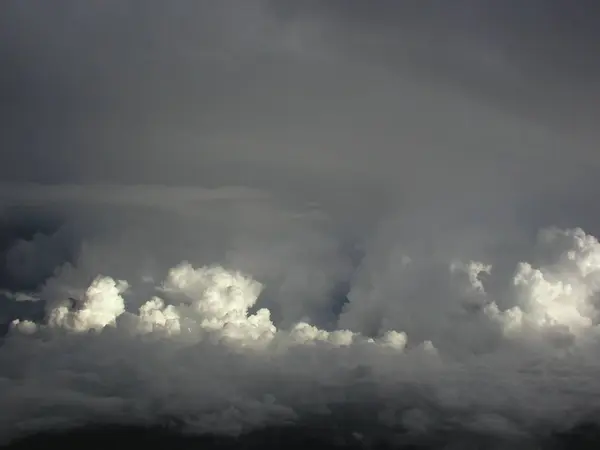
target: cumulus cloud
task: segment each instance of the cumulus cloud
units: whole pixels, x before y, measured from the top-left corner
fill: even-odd
[[[153,424],[176,419],[186,432],[235,434],[276,424],[301,424],[316,417],[334,422],[360,404],[360,419],[348,426],[348,433],[383,436],[401,442],[438,433],[463,433],[525,443],[593,417],[600,388],[596,380],[600,275],[600,243],[582,229],[547,228],[539,232],[527,259],[515,260],[508,278],[502,272],[496,280],[494,255],[482,261],[446,250],[434,256],[420,243],[402,246],[403,234],[394,241],[387,227],[377,227],[360,260],[352,260],[342,246],[324,245],[327,258],[300,257],[298,251],[314,242],[332,243],[337,237],[311,209],[287,210],[262,198],[255,205],[271,234],[259,241],[246,220],[226,232],[237,237],[211,252],[210,259],[187,251],[174,233],[172,242],[161,242],[151,229],[140,239],[136,221],[127,220],[133,227],[117,234],[98,232],[98,228],[80,228],[81,240],[72,246],[75,257],[61,262],[27,296],[7,290],[4,303],[41,305],[43,317],[14,316],[0,348],[0,395],[5,408],[0,420],[3,437],[87,423]],[[128,206],[126,211],[159,221],[162,233],[180,230],[175,210],[156,207],[150,216],[139,206]],[[219,211],[221,225],[240,206],[235,200],[201,201],[203,213]],[[180,259],[169,266],[149,263],[142,248],[160,254],[170,245]],[[33,253],[56,247],[47,243],[64,239],[56,232],[43,239],[35,235],[25,241]],[[270,253],[281,235],[296,251]],[[195,218],[194,227],[198,232],[211,230],[211,218]],[[331,287],[344,281],[347,293],[338,298]],[[328,283],[301,274],[323,271]],[[287,281],[300,273],[308,287]],[[245,215],[253,201],[243,198]],[[328,266],[337,259],[339,268],[328,272]],[[316,308],[313,293],[322,295]],[[113,216],[124,212],[113,205]],[[377,244],[384,235],[388,247]]]

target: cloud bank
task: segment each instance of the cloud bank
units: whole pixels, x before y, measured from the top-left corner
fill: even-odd
[[[174,205],[167,189],[161,198],[136,195],[136,189],[121,189],[118,203],[110,190],[80,191],[84,203],[47,189],[45,195],[63,206],[63,224],[54,230],[13,241],[5,253],[13,287],[2,292],[9,327],[0,347],[0,395],[5,406],[0,423],[5,438],[47,429],[69,428],[88,423],[160,424],[175,421],[183,432],[237,434],[276,425],[342,420],[351,435],[408,443],[441,433],[465,434],[515,445],[535,441],[583,422],[595,421],[600,385],[597,381],[599,336],[600,242],[582,229],[543,228],[527,248],[527,256],[482,252],[485,230],[470,234],[476,246],[439,246],[433,252],[425,239],[442,237],[433,233],[403,234],[410,227],[400,217],[381,219],[363,241],[348,242],[334,225],[336,218],[315,207],[289,209],[265,193],[199,190],[180,191],[176,196],[182,203]],[[451,241],[465,239],[448,228],[442,236]],[[495,236],[496,243],[516,236]],[[49,204],[42,192],[33,197]],[[18,201],[25,204],[26,190]]]
[[[219,2],[107,0],[37,2],[6,0],[0,3],[0,302],[0,402],[0,437],[7,439],[45,429],[72,428],[86,423],[173,424],[182,432],[237,434],[283,424],[341,429],[354,442],[371,445],[375,436],[406,445],[453,436],[459,449],[475,438],[500,446],[531,448],[551,434],[584,423],[597,424],[599,245],[597,157],[600,81],[597,2],[552,0],[504,1],[409,2],[225,0]]]

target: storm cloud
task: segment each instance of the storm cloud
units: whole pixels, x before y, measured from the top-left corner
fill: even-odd
[[[0,207],[1,211],[0,318],[6,334],[0,347],[0,397],[11,411],[0,416],[0,429],[5,437],[93,422],[147,424],[176,419],[186,431],[238,433],[266,426],[344,416],[350,435],[382,434],[404,443],[437,433],[455,433],[525,443],[594,419],[597,408],[599,254],[597,123],[600,88],[600,9],[595,2],[459,0],[454,2],[233,0],[217,1],[8,1],[0,4]]]

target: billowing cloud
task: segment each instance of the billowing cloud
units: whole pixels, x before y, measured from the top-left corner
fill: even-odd
[[[175,423],[187,431],[237,433],[277,424],[337,423],[353,440],[368,446],[375,435],[401,441],[468,436],[526,445],[581,422],[595,422],[600,275],[597,159],[599,86],[597,3],[536,0],[527,3],[460,0],[447,5],[440,2],[232,0],[214,2],[106,0],[40,2],[7,0],[0,3],[0,249],[0,366],[1,436],[101,422],[138,424]]]
[[[95,220],[108,213],[132,225],[113,235],[114,224],[78,229],[83,239],[70,250],[76,257],[60,262],[26,293],[11,292],[2,301],[40,305],[44,318],[14,315],[0,351],[0,395],[6,408],[0,420],[4,436],[89,423],[155,424],[174,419],[189,433],[238,433],[284,423],[301,424],[315,417],[334,423],[359,404],[364,416],[346,432],[408,442],[441,433],[456,433],[525,443],[592,419],[600,386],[595,379],[599,333],[600,243],[582,229],[541,229],[525,260],[518,254],[504,260],[480,251],[485,260],[473,259],[449,246],[436,255],[416,233],[410,246],[402,243],[408,236],[392,233],[390,225],[374,227],[358,261],[340,245],[331,245],[341,235],[324,225],[325,212],[301,208],[291,211],[264,197],[228,197],[199,190],[189,207],[200,207],[201,215],[185,214],[158,199],[149,214],[138,202],[101,208]],[[197,233],[208,232],[217,216],[221,231],[207,237],[222,244],[205,257],[189,235],[187,249],[174,231],[191,220]],[[60,231],[42,239],[38,236],[14,243],[16,249],[28,245],[27,255],[46,250],[64,239]],[[146,258],[149,254],[159,255],[170,247],[174,263],[161,265]],[[253,208],[262,216],[256,229],[247,221]],[[495,273],[495,265],[513,261],[511,270]],[[148,229],[139,228],[131,212],[147,221]],[[158,241],[151,221],[161,223],[156,231],[170,236]],[[300,252],[318,242],[322,251]],[[270,251],[271,247],[286,244],[287,251]],[[241,206],[246,220],[236,221]],[[77,208],[71,203],[71,224]],[[97,205],[90,196],[85,206]],[[448,230],[446,236],[464,239]],[[219,233],[237,238],[222,240]]]

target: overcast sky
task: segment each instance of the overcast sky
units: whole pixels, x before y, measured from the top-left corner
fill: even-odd
[[[171,0],[3,0],[0,5],[0,324],[7,333],[0,347],[0,403],[10,406],[0,416],[0,433],[73,424],[78,419],[160,421],[166,416],[180,418],[192,431],[237,430],[323,410],[346,399],[381,409],[372,420],[420,433],[447,428],[499,437],[537,437],[538,427],[568,428],[596,409],[600,303],[600,219],[597,212],[600,93],[600,2],[592,0],[416,0]]]
[[[0,7],[0,116],[2,123],[0,169],[3,180],[61,183],[162,183],[180,185],[266,185],[326,183],[330,187],[340,184],[399,185],[415,190],[432,189],[438,193],[449,184],[506,184],[505,179],[536,185],[597,164],[596,148],[600,73],[597,1],[532,0],[528,2],[480,0],[401,2],[255,0],[207,2],[184,0],[174,2],[121,0],[75,2],[67,0],[48,1],[4,1]]]

